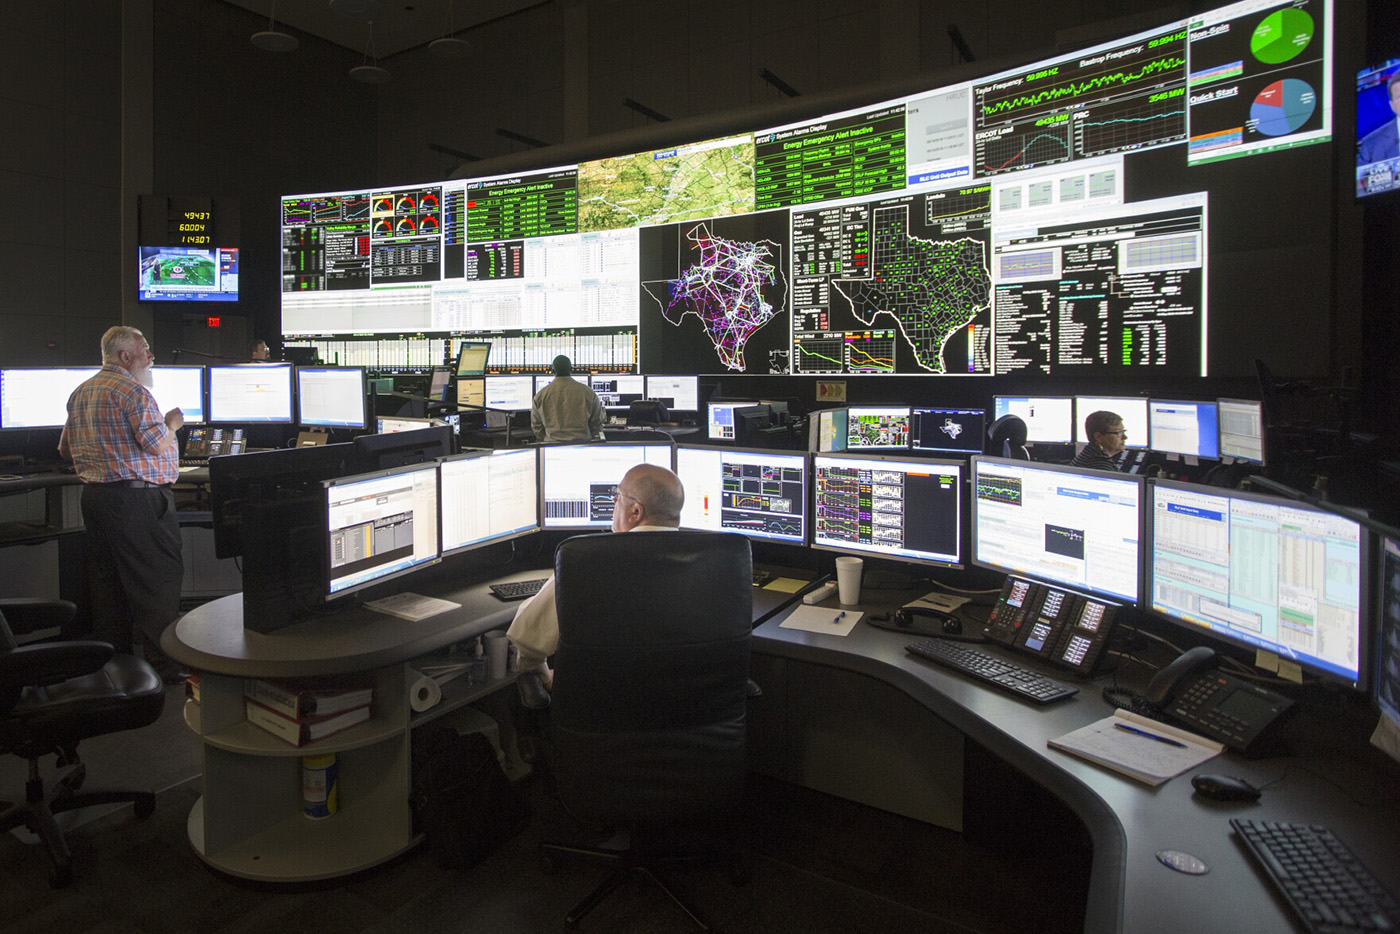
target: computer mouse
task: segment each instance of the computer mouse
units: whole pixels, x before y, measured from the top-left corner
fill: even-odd
[[[1192,776],[1191,783],[1196,793],[1213,800],[1236,801],[1248,801],[1257,800],[1261,795],[1261,791],[1245,779],[1226,775],[1202,773]]]
[[[942,621],[942,633],[949,635],[959,635],[963,633],[963,625],[959,618],[949,615]]]

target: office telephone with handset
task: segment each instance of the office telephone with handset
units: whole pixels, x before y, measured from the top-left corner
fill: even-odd
[[[1184,653],[1156,673],[1147,686],[1146,692],[1133,706],[1139,712],[1151,716],[1160,716],[1252,756],[1263,752],[1268,730],[1293,708],[1293,700],[1260,686],[1217,670],[1217,654],[1208,647],[1198,646]]]

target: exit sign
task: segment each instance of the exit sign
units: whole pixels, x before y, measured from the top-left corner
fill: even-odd
[[[213,316],[207,317],[207,326],[210,328],[221,328],[221,317]]]

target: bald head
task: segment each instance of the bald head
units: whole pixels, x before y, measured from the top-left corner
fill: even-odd
[[[666,468],[650,464],[641,464],[630,469],[618,484],[618,493],[614,508],[613,530],[617,532],[629,531],[637,525],[649,525],[675,527],[679,526],[681,509],[684,503],[684,488],[678,477]]]

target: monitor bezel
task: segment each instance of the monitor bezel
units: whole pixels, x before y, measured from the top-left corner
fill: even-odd
[[[1233,461],[1252,464],[1262,467],[1267,466],[1268,456],[1268,432],[1265,424],[1263,404],[1261,400],[1217,397],[1217,447],[1220,452],[1221,459],[1228,457]],[[1220,436],[1221,432],[1221,421],[1219,417],[1219,411],[1221,403],[1244,404],[1257,406],[1259,410],[1260,438],[1260,456],[1257,460],[1232,454],[1228,455],[1223,451],[1223,440]]]
[[[1373,599],[1371,576],[1374,566],[1372,531],[1367,524],[1354,517],[1300,500],[1225,487],[1208,486],[1153,477],[1148,483],[1144,508],[1145,538],[1146,547],[1142,549],[1141,581],[1144,599],[1139,607],[1154,618],[1202,638],[1214,640],[1243,652],[1272,652],[1284,659],[1283,646],[1252,642],[1241,635],[1221,631],[1157,608],[1152,596],[1155,591],[1155,489],[1164,488],[1298,509],[1338,518],[1356,524],[1359,536],[1358,582],[1358,668],[1356,680],[1296,656],[1286,657],[1304,671],[1323,681],[1342,685],[1363,692],[1368,686],[1371,649],[1368,643],[1371,636],[1367,622]]]
[[[615,451],[624,448],[667,448],[670,452],[669,465],[674,468],[674,442],[610,442],[584,441],[559,444],[549,444],[540,446],[538,482],[539,516],[542,531],[549,532],[563,531],[577,533],[585,533],[591,531],[610,532],[610,525],[598,525],[588,522],[573,524],[550,524],[545,514],[545,508],[548,470],[547,466],[551,451],[584,447],[595,448],[602,448]],[[642,463],[649,462],[644,457]]]
[[[812,493],[810,480],[812,467],[810,456],[806,452],[778,449],[683,443],[672,444],[672,469],[679,479],[681,450],[692,450],[714,452],[724,456],[740,455],[769,456],[799,459],[802,463],[803,507],[805,511],[802,517],[803,532],[797,538],[763,534],[752,534],[740,529],[722,528],[716,530],[743,535],[751,540],[774,544],[794,546],[804,546],[810,538]],[[703,531],[715,531],[682,524],[679,528]]]
[[[212,425],[288,425],[297,424],[296,419],[298,415],[296,393],[295,366],[288,363],[246,363],[244,364],[212,365],[208,367],[206,386],[206,423]],[[245,370],[251,368],[256,368],[261,371],[281,371],[286,374],[289,406],[288,404],[288,418],[248,419],[217,418],[214,409],[214,397],[213,384],[216,372]]]
[[[441,563],[443,555],[441,546],[440,525],[441,491],[437,464],[435,460],[338,477],[322,481],[320,501],[322,526],[321,531],[324,549],[321,568],[322,574],[318,589],[323,599],[330,602]],[[437,489],[436,507],[433,523],[437,547],[432,558],[375,578],[337,590],[331,590],[333,570],[331,566],[329,515],[331,491],[335,488],[357,482],[367,481],[395,475],[412,473],[418,471],[431,472]]]
[[[1218,399],[1191,399],[1160,397],[1148,397],[1148,449],[1158,453],[1178,455],[1184,457],[1194,457],[1200,460],[1217,461],[1221,459],[1220,450],[1220,428]],[[1153,422],[1153,405],[1164,404],[1191,405],[1196,406],[1209,405],[1216,409],[1215,440],[1216,452],[1213,456],[1197,452],[1176,450],[1160,446],[1156,437],[1157,432]]]
[[[508,542],[543,530],[540,492],[542,468],[538,448],[515,448],[489,451],[469,451],[438,459],[439,471],[439,547],[442,558],[464,553],[502,542]],[[535,484],[536,494],[533,499],[535,508],[535,523],[533,527],[490,537],[450,548],[446,548],[442,519],[445,484],[442,478],[443,465],[484,457],[507,456],[519,456],[523,454],[532,455],[535,463]]]
[[[368,414],[367,398],[368,390],[366,369],[362,366],[335,366],[315,365],[315,366],[295,366],[295,396],[297,419],[297,424],[303,427],[313,427],[333,429],[346,429],[363,431],[368,428]],[[352,423],[321,421],[307,421],[302,408],[302,394],[301,373],[306,372],[331,372],[358,371],[360,388],[359,394],[360,406],[360,419],[358,423]]]
[[[895,561],[923,566],[962,569],[966,567],[965,543],[966,491],[964,486],[968,473],[967,461],[960,459],[917,457],[890,453],[872,454],[848,451],[839,453],[809,454],[809,486],[811,493],[809,498],[808,545],[815,550]],[[840,460],[896,462],[917,469],[940,466],[953,468],[957,474],[958,493],[957,498],[958,508],[956,541],[958,553],[955,561],[951,562],[940,559],[892,554],[873,546],[824,544],[817,541],[816,505],[815,500],[817,494],[816,461],[821,458]]]
[[[1063,465],[978,454],[971,459],[968,476],[970,485],[969,534],[971,556],[970,563],[974,566],[1055,586],[1068,588],[1126,605],[1139,605],[1143,596],[1144,582],[1145,498],[1145,478],[1137,475]],[[1041,470],[1068,475],[1134,484],[1138,489],[1137,528],[1138,544],[1136,563],[1136,593],[1127,595],[1091,586],[1086,582],[1057,579],[1028,568],[1012,567],[978,559],[978,533],[979,501],[976,490],[978,470],[983,463],[1020,470]]]

